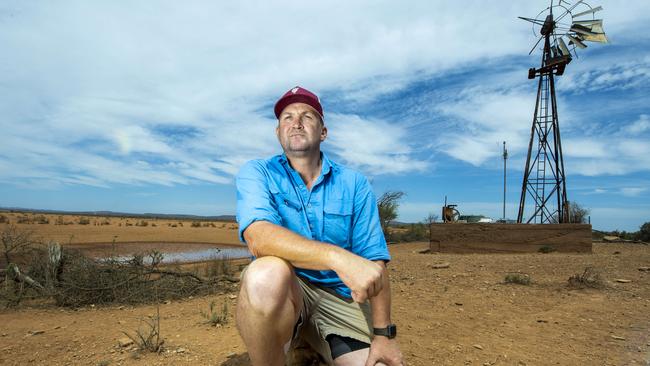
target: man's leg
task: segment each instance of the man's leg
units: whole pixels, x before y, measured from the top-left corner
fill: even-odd
[[[368,358],[369,352],[369,348],[363,349],[347,353],[339,357],[334,360],[334,366],[364,366]],[[377,362],[374,366],[385,366],[385,364],[381,362]]]
[[[284,260],[277,257],[268,256],[256,259],[248,267],[242,280],[240,294],[237,307],[237,326],[246,346],[253,365],[283,366],[285,360],[284,345],[291,340],[292,333],[302,307],[302,293],[291,265]]]
[[[347,353],[338,357],[338,358],[334,359],[334,366],[364,366],[367,360],[369,353],[369,348],[363,349]]]

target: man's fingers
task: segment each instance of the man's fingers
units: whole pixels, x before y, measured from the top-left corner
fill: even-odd
[[[366,301],[368,297],[366,293],[364,292],[353,291],[352,293],[352,297],[354,301],[358,303],[362,303]]]
[[[365,366],[375,366],[377,363],[377,359],[373,352],[370,352],[369,355],[368,359],[366,361]]]

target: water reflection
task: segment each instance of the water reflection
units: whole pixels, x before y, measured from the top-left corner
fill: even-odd
[[[251,257],[251,254],[246,247],[240,248],[235,247],[233,248],[213,248],[201,250],[182,252],[163,252],[163,258],[162,263],[186,263],[213,260],[235,259]],[[134,255],[116,256],[115,260],[122,262],[128,261],[132,259]],[[150,264],[152,260],[151,256],[145,255],[143,260],[145,264]]]

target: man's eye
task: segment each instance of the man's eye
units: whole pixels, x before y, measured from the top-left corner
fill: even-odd
[[[313,119],[313,116],[309,114],[306,114],[305,117],[309,119]]]

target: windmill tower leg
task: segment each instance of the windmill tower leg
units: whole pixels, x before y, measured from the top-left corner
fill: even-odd
[[[534,210],[525,223],[550,223],[566,221],[566,190],[563,159],[559,129],[556,97],[555,93],[554,74],[558,69],[547,66],[551,58],[550,35],[546,35],[545,40],[544,53],[542,59],[542,68],[532,71],[532,77],[539,76],[536,106],[532,126],[526,165],[522,187],[518,217],[518,224],[524,222],[527,195],[531,196],[531,207],[534,202]],[[535,155],[533,157],[533,144],[537,147]]]

